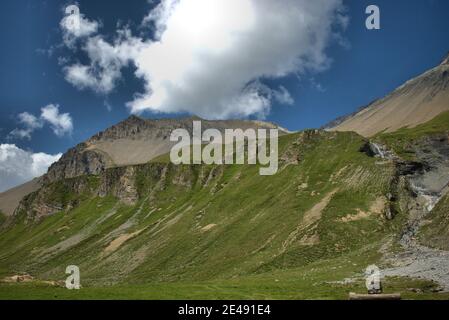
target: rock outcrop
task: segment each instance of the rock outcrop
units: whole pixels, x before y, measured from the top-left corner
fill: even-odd
[[[71,178],[87,174],[98,174],[102,172],[107,168],[114,164],[108,155],[97,150],[89,150],[86,144],[82,143],[66,152],[59,161],[55,163],[49,168],[48,172],[44,177],[44,182],[50,182],[60,180],[60,179]]]
[[[154,199],[157,192],[163,190],[168,185],[189,189],[196,184],[204,187],[220,177],[214,174],[216,167],[190,166],[177,166],[170,163],[148,163],[143,165],[109,168],[97,175],[85,175],[46,183],[37,191],[25,197],[16,210],[15,217],[21,217],[25,216],[27,221],[37,221],[62,211],[69,211],[75,208],[86,199],[97,197],[103,198],[109,196],[115,197],[122,203],[130,206],[134,205],[142,198]],[[206,176],[210,177],[208,181],[203,180]]]

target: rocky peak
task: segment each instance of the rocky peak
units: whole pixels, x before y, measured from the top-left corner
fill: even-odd
[[[131,116],[115,125],[95,135],[91,138],[89,140],[90,143],[95,143],[93,142],[108,139],[114,139],[123,138],[132,135],[136,134],[142,130],[142,128],[146,127],[148,121],[135,115],[131,115]]]

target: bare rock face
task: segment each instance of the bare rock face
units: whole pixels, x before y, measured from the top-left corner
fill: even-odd
[[[438,202],[444,194],[444,190],[449,186],[449,135],[446,134],[425,137],[417,141],[411,146],[413,149],[419,162],[424,163],[425,171],[420,175],[418,175],[411,178],[412,185],[417,194],[422,194],[430,200],[434,201],[434,204],[430,204],[432,208],[436,202]]]
[[[170,163],[149,163],[141,165],[110,168],[97,175],[86,175],[46,183],[37,191],[25,197],[21,202],[15,213],[16,216],[24,215],[28,221],[38,221],[59,212],[67,212],[76,207],[87,198],[113,196],[125,205],[133,206],[144,197],[150,199],[165,188],[166,184],[174,185],[180,188],[191,189],[194,184],[198,183],[204,186],[206,183],[200,179],[196,171],[201,169],[197,166],[176,166]],[[168,174],[172,179],[167,179]]]
[[[84,176],[77,179],[69,179],[61,180],[52,183],[48,182],[42,185],[40,189],[24,197],[15,211],[15,215],[22,213],[25,213],[29,220],[39,220],[46,217],[65,210],[69,210],[78,205],[80,197],[79,196],[83,194],[93,194],[95,187],[90,184],[88,176]]]
[[[137,202],[138,198],[138,194],[136,186],[135,171],[136,171],[135,167],[129,166],[131,167],[114,168],[116,169],[109,170],[100,176],[100,184],[99,188],[95,192],[97,196],[103,197],[110,194],[118,198],[122,202],[128,205],[133,205]]]
[[[113,126],[104,131],[97,134],[89,139],[90,144],[96,141],[109,140],[114,140],[122,138],[130,137],[137,138],[143,133],[146,126],[146,120],[143,119],[136,116],[130,116],[130,117],[116,125]]]
[[[87,174],[98,174],[104,171],[112,163],[107,155],[99,152],[90,150],[87,148],[85,143],[83,143],[71,149],[61,157],[61,159],[50,167],[47,174],[45,175],[44,180],[46,182],[56,181],[62,179],[75,177]]]
[[[96,176],[81,176],[69,179],[64,179],[53,182],[48,182],[42,186],[39,190],[29,195],[22,200],[15,213],[17,215],[24,214],[28,220],[37,221],[62,211],[68,211],[78,206],[81,201],[87,197],[104,197],[111,195],[115,197],[123,203],[127,205],[134,205],[139,199],[136,184],[136,178],[135,167],[114,168],[104,171]]]

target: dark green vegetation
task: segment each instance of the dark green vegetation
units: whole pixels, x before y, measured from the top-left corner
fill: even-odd
[[[394,174],[394,166],[389,162],[373,158],[360,151],[366,140],[354,133],[332,133],[320,131],[308,131],[280,137],[280,170],[275,176],[259,176],[258,166],[175,166],[164,161],[164,157],[144,165],[110,169],[98,176],[86,176],[55,182],[26,198],[14,220],[3,226],[0,232],[0,278],[25,272],[40,280],[65,280],[65,266],[74,264],[80,267],[83,290],[73,292],[38,282],[0,285],[0,298],[117,299],[183,299],[187,298],[226,299],[345,299],[349,291],[365,291],[362,273],[369,264],[382,264],[380,250],[388,239],[397,239],[408,214],[399,208],[395,220],[386,220],[384,213],[389,204],[388,196]],[[433,292],[434,283],[404,278],[389,278],[384,284],[386,292],[401,291],[406,298],[449,298]],[[438,129],[439,119],[434,123],[380,137],[397,151],[409,140]],[[345,285],[342,280],[350,277],[360,278]],[[416,294],[410,289],[418,289],[423,293]]]

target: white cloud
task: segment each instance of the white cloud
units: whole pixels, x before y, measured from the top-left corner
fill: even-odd
[[[163,33],[166,29],[167,25],[166,23],[170,17],[179,1],[180,0],[164,0],[166,1],[161,1],[159,5],[154,8],[142,21],[142,25],[145,26],[152,24],[154,24],[156,28],[155,37],[159,41]]]
[[[71,134],[73,130],[73,124],[72,119],[69,113],[60,114],[59,109],[59,105],[50,104],[45,107],[41,109],[41,118],[45,121],[49,123],[53,131],[56,135],[60,137],[66,134]]]
[[[282,104],[288,105],[292,105],[294,104],[294,100],[290,93],[285,87],[282,86],[281,85],[277,91],[274,91],[274,95],[277,101]]]
[[[27,129],[29,128],[23,129],[17,128],[13,130],[8,134],[7,139],[26,139],[30,140],[32,136],[33,130]]]
[[[71,65],[64,68],[66,80],[79,89],[89,88],[99,93],[108,93],[114,89],[116,84],[116,80],[121,77],[121,69],[129,63],[133,57],[136,57],[140,49],[143,44],[138,38],[133,38],[128,30],[124,29],[119,31],[119,36],[112,45],[107,42],[100,36],[96,36],[88,39],[83,49],[87,54],[91,63],[89,66],[78,64]]]
[[[42,121],[33,115],[27,112],[25,112],[18,115],[18,122],[24,126],[24,128],[17,128],[10,132],[7,138],[27,139],[31,139],[31,136],[34,131],[43,127],[43,125]]]
[[[120,37],[111,45],[98,36],[89,38],[83,48],[90,58],[90,65],[75,64],[66,68],[66,79],[80,89],[90,88],[103,93],[112,91],[121,75],[121,68],[132,62],[136,68],[136,76],[145,81],[145,91],[137,95],[127,104],[133,114],[149,110],[155,112],[188,112],[207,118],[227,118],[236,116],[265,115],[270,111],[273,100],[292,105],[293,99],[285,89],[273,89],[267,94],[267,87],[260,84],[265,78],[276,79],[293,73],[318,72],[327,69],[331,61],[324,52],[330,42],[336,39],[337,29],[344,29],[347,23],[342,0],[181,0],[161,0],[163,1],[144,18],[143,25],[153,24],[157,30],[154,40],[132,37],[129,31],[120,31]]]
[[[79,16],[78,23],[74,24],[73,20],[73,16],[67,15],[61,20],[60,25],[61,31],[62,29],[64,43],[69,47],[73,48],[77,40],[81,38],[85,38],[97,33],[100,26],[100,23],[96,21],[92,21],[88,19],[82,14],[80,12]]]
[[[16,128],[8,134],[8,139],[26,139],[30,140],[34,131],[43,128],[44,124],[48,123],[51,127],[54,133],[59,137],[61,137],[66,134],[71,134],[73,130],[73,121],[69,113],[59,114],[59,105],[50,104],[41,109],[41,114],[39,118],[27,112],[22,113],[18,115],[18,121],[22,126],[22,128]]]
[[[31,114],[27,112],[26,112],[19,114],[18,119],[19,117],[19,122],[25,125],[26,125],[27,128],[33,129],[37,129],[42,128],[43,124],[42,123],[38,118]]]
[[[0,144],[0,192],[2,192],[16,186],[31,180],[32,179],[41,176],[46,173],[49,166],[60,158],[62,154],[52,155],[41,153],[34,153],[20,149],[15,144]]]

